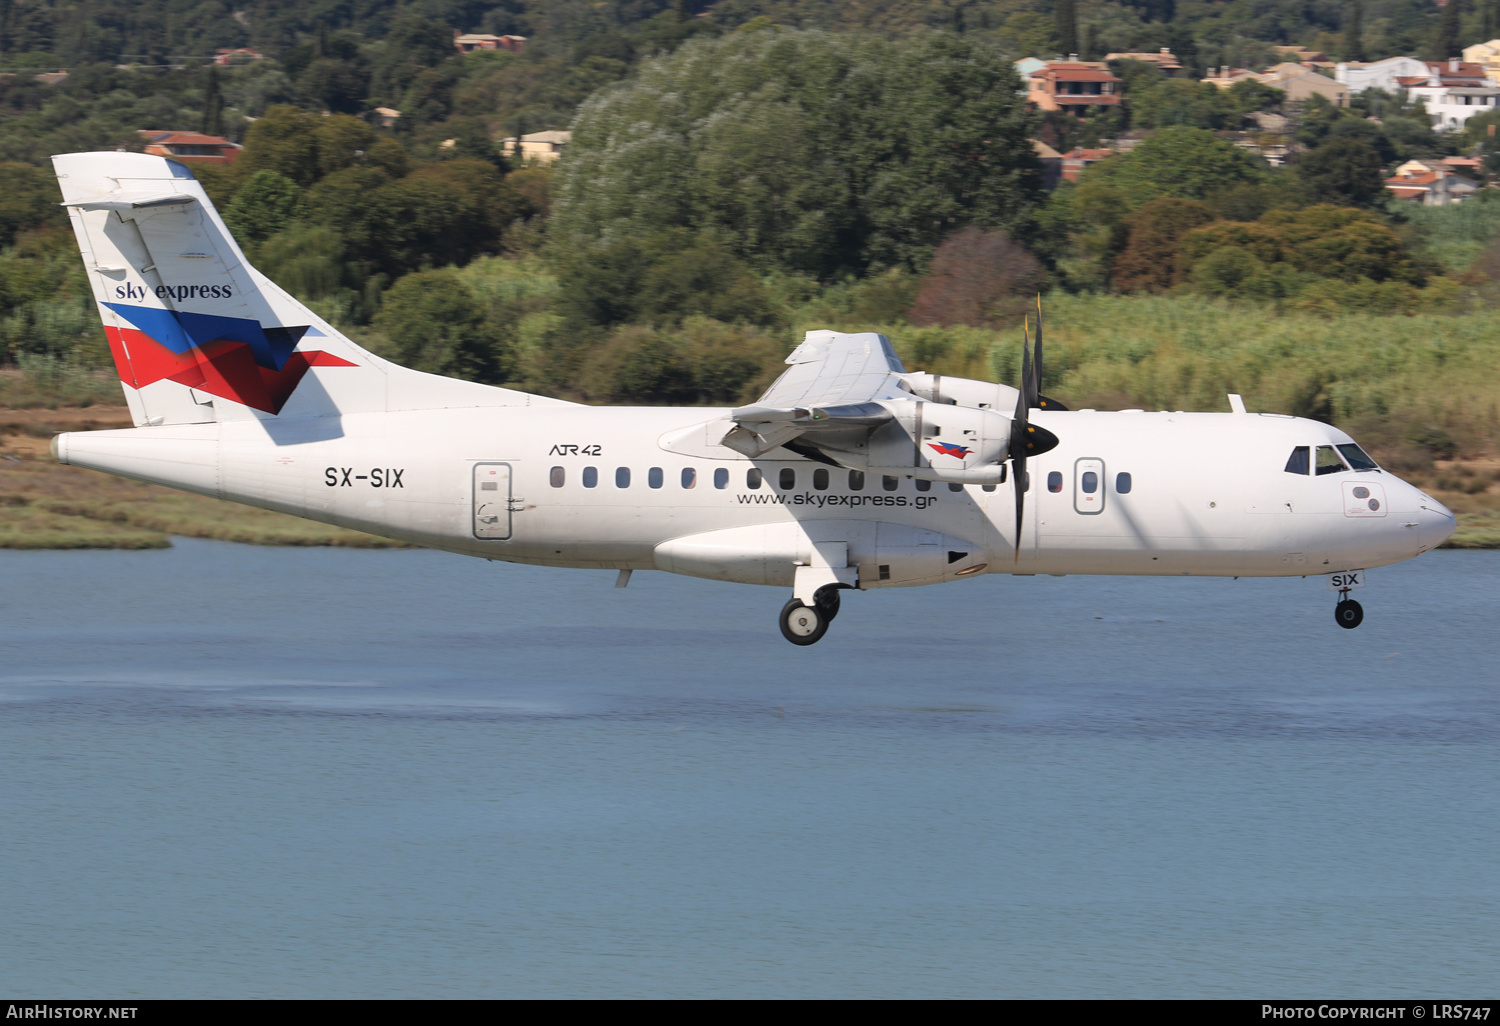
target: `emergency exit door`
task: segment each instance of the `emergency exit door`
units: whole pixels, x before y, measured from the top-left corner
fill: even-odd
[[[473,532],[476,539],[505,540],[511,537],[511,466],[504,463],[481,463],[474,466],[473,473]]]
[[[1102,460],[1089,458],[1075,460],[1075,483],[1074,494],[1075,510],[1082,514],[1102,514],[1105,504],[1105,468]]]

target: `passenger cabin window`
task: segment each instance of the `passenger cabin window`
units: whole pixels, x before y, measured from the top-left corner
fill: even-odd
[[[848,486],[851,491],[863,491],[865,484],[865,476],[864,472],[854,470],[849,471]]]
[[[697,479],[696,469],[692,468],[684,468],[681,473],[681,485],[683,489],[691,489],[696,487]]]
[[[746,471],[746,486],[750,489],[760,489],[762,482],[762,472],[757,468],[752,468]]]
[[[653,489],[658,489],[662,487],[664,482],[664,474],[662,468],[657,467],[653,467],[648,469],[648,486]]]
[[[1299,446],[1294,448],[1284,468],[1287,473],[1306,475],[1310,472],[1310,448],[1306,446]]]
[[[962,492],[964,487],[961,483],[950,482],[948,486],[950,492]]]
[[[830,480],[828,470],[822,468],[814,469],[813,478],[814,489],[825,490],[829,487]]]
[[[630,486],[631,473],[629,468],[620,467],[615,471],[615,483],[617,488],[625,489]]]
[[[1063,476],[1061,472],[1053,471],[1048,473],[1047,482],[1047,487],[1049,492],[1056,493],[1061,493],[1063,486]]]
[[[1333,446],[1318,446],[1316,452],[1316,476],[1343,472],[1346,468],[1338,453]]]
[[[796,483],[796,474],[794,468],[782,468],[779,474],[779,480],[780,488],[784,490],[789,490],[794,488]]]
[[[1378,466],[1357,444],[1349,443],[1347,444],[1339,444],[1337,448],[1347,461],[1350,467],[1356,471],[1379,470]]]
[[[721,490],[727,488],[729,477],[729,472],[727,468],[716,468],[714,472],[714,487]]]
[[[882,479],[882,487],[887,491],[896,491],[899,485],[899,478],[883,474]]]
[[[1132,478],[1130,473],[1126,472],[1117,474],[1116,485],[1116,491],[1120,494],[1126,494],[1130,493],[1132,486]]]
[[[916,479],[915,484],[916,490],[920,492],[925,492],[931,489],[932,483],[930,480],[922,479]]]
[[[585,488],[593,488],[597,486],[598,480],[598,471],[596,467],[589,466],[584,468],[582,475],[582,483]]]
[[[550,469],[550,483],[552,487],[557,488],[563,487],[565,483],[565,468],[560,466],[556,466]]]
[[[1099,481],[1097,473],[1093,471],[1085,471],[1081,476],[1080,486],[1083,493],[1088,494],[1093,494],[1098,491]]]

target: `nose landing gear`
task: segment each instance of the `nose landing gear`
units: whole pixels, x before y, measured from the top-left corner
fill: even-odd
[[[1362,606],[1355,600],[1348,598],[1348,589],[1340,591],[1341,599],[1335,606],[1335,619],[1339,626],[1348,629],[1354,629],[1361,624],[1363,617]]]
[[[809,606],[794,597],[783,607],[779,620],[780,629],[784,637],[793,644],[804,646],[815,644],[826,634],[829,625],[839,612],[840,604],[839,588],[834,587],[823,587],[814,594],[813,605]]]

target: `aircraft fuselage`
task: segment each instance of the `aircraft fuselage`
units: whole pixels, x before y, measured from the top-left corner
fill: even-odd
[[[1013,478],[989,488],[852,472],[779,449],[753,460],[715,444],[727,410],[561,406],[451,409],[155,427],[59,436],[58,456],[66,462],[467,555],[559,567],[657,569],[747,583],[787,586],[821,543],[843,543],[859,589],[933,583],[986,573],[1301,576],[1377,566],[1407,559],[1442,543],[1453,531],[1453,515],[1422,492],[1387,471],[1342,469],[1323,474],[1287,472],[1291,453],[1352,442],[1346,434],[1319,422],[1264,414],[1033,412],[1063,443],[1030,463],[1026,512],[1016,556]]]

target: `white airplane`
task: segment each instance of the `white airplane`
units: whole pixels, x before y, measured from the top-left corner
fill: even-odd
[[[989,575],[1329,576],[1338,624],[1353,629],[1364,615],[1348,591],[1364,585],[1364,570],[1414,557],[1446,541],[1456,522],[1445,506],[1376,465],[1347,434],[1326,424],[1276,414],[1252,414],[1231,394],[1232,413],[1069,411],[1040,394],[1041,320],[1037,319],[1034,364],[1025,350],[1022,387],[906,371],[883,335],[811,331],[787,359],[788,369],[755,404],[737,409],[594,407],[407,370],[363,350],[250,266],[202,188],[184,165],[156,156],[110,152],[55,156],[55,167],[136,428],[57,435],[51,449],[59,461],[471,556],[547,566],[617,569],[620,587],[640,568],[791,590],[779,627],[794,645],[818,642],[839,610],[841,592],[953,582]]]

